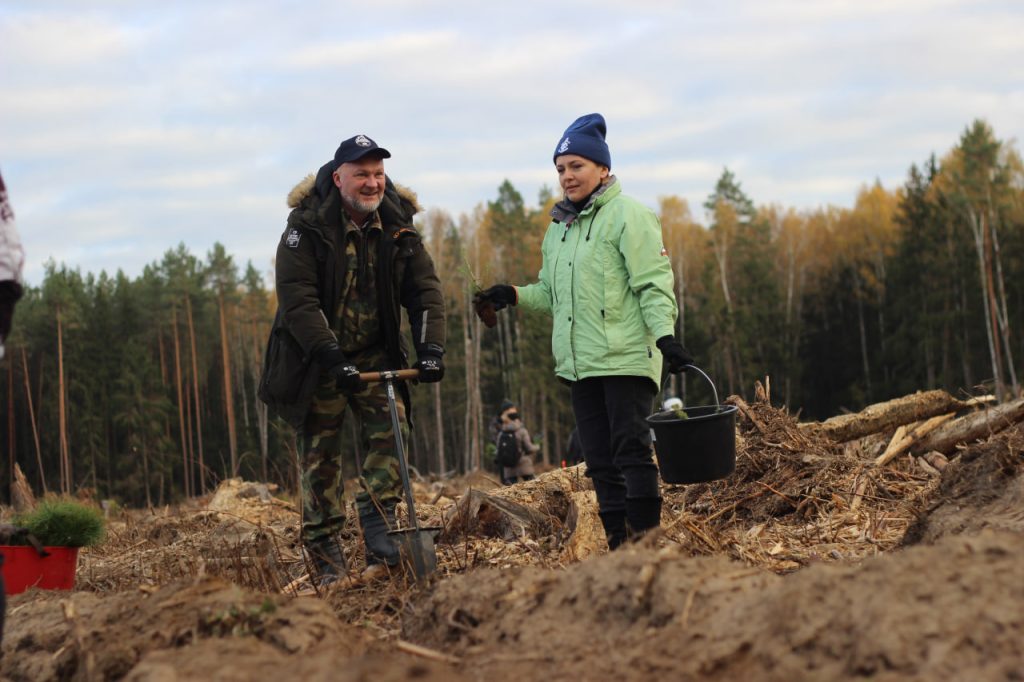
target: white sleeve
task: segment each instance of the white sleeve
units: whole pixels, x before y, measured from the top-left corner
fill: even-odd
[[[13,209],[10,205],[2,176],[0,176],[0,281],[12,280],[20,282],[24,263],[24,253],[19,234],[15,224]]]

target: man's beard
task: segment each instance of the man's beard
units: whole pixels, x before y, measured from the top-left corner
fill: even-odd
[[[347,209],[355,213],[364,214],[368,215],[376,211],[381,203],[383,197],[366,200],[359,195],[351,195],[342,193],[343,203]]]

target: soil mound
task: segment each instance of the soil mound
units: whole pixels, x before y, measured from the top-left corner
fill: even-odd
[[[5,680],[251,680],[279,676],[307,680],[365,680],[375,669],[377,680],[421,679],[429,682],[461,678],[448,666],[402,654],[384,646],[366,630],[341,622],[327,601],[261,594],[210,577],[194,581],[173,583],[153,592],[124,592],[115,594],[30,592],[11,600],[2,669]]]
[[[918,521],[909,528],[904,541],[908,545],[918,542],[930,543],[949,534],[973,533],[986,528],[1006,529],[1024,533],[1024,428],[1017,426],[1001,432],[984,442],[965,449],[944,471],[940,485],[922,501],[924,508]]]
[[[1019,571],[1024,562],[1024,536],[1008,532],[990,532],[970,538],[955,537],[850,566],[821,564],[785,577],[717,557],[687,557],[677,548],[634,548],[587,560],[565,571],[553,572],[533,568],[475,572],[440,583],[418,614],[406,621],[406,637],[461,656],[463,670],[482,680],[530,679],[540,665],[549,679],[589,679],[598,671],[605,680],[687,679],[832,680],[868,677],[872,679],[1009,680],[1024,668],[1024,586]]]

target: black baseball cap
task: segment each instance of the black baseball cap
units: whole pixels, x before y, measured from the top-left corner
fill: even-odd
[[[363,134],[359,134],[341,142],[334,156],[335,169],[344,163],[353,162],[372,154],[379,158],[391,158],[391,153],[387,150],[378,146],[374,140]]]

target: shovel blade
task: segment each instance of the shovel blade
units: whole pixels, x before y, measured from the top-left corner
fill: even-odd
[[[404,563],[411,567],[417,580],[421,580],[429,576],[436,570],[437,560],[435,544],[435,539],[441,529],[437,527],[403,529],[388,532],[394,537],[398,543]]]

